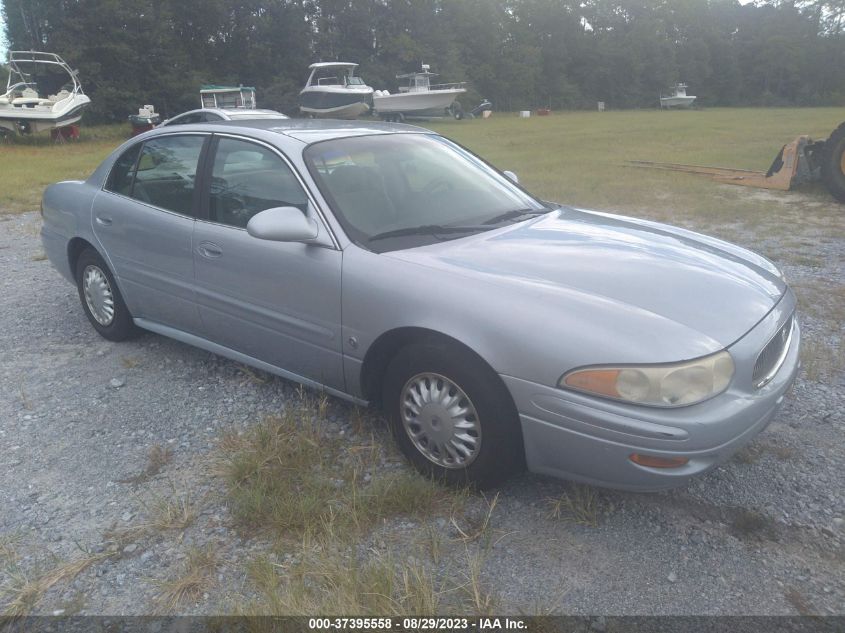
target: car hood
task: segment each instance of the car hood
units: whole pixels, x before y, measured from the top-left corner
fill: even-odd
[[[597,309],[626,309],[659,317],[658,321],[668,320],[709,338],[714,347],[727,347],[744,335],[772,309],[787,289],[773,264],[756,254],[726,242],[667,225],[603,213],[563,208],[535,220],[457,240],[389,253],[394,258],[506,286],[521,286],[540,302],[547,298],[565,310],[567,295],[575,303],[583,303],[585,295],[601,300],[593,302]]]

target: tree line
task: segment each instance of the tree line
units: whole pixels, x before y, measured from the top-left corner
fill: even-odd
[[[121,120],[145,102],[168,115],[199,106],[198,88],[203,83],[255,85],[260,106],[295,114],[298,95],[313,61],[358,61],[360,74],[373,88],[396,90],[395,75],[428,63],[444,82],[468,80],[470,90],[463,100],[467,108],[488,97],[499,110],[594,108],[599,100],[611,108],[656,107],[659,94],[682,80],[702,105],[845,105],[845,0],[760,0],[744,5],[735,0],[132,0],[1,0],[10,50],[33,49],[59,53],[76,69],[93,102],[88,115],[97,120]]]

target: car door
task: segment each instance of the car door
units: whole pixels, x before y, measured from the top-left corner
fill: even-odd
[[[261,240],[250,236],[245,228],[251,216],[265,209],[293,205],[318,220],[323,236],[327,231],[297,174],[279,152],[267,145],[235,137],[215,135],[208,163],[208,181],[194,235],[194,252],[197,304],[206,337],[216,343],[273,365],[295,375],[340,390],[344,389],[340,335],[341,315],[340,304],[342,252],[328,242],[324,245]]]
[[[192,245],[195,209],[199,202],[195,182],[200,160],[210,135],[194,134],[157,136],[130,148],[118,158],[103,189],[95,197],[92,210],[93,229],[113,270],[127,306],[134,317],[146,319],[191,333],[199,331],[199,317],[194,300],[194,279]]]

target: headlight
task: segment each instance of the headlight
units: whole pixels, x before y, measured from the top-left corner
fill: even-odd
[[[720,393],[728,387],[734,372],[734,363],[727,350],[698,359],[674,364],[635,366],[598,366],[575,370],[562,376],[557,387],[575,390],[618,400],[651,406],[674,407],[690,405],[703,401]]]

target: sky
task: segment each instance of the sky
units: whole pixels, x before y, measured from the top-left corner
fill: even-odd
[[[6,61],[7,48],[4,36],[5,26],[4,17],[2,11],[0,11],[0,63],[5,63]]]

